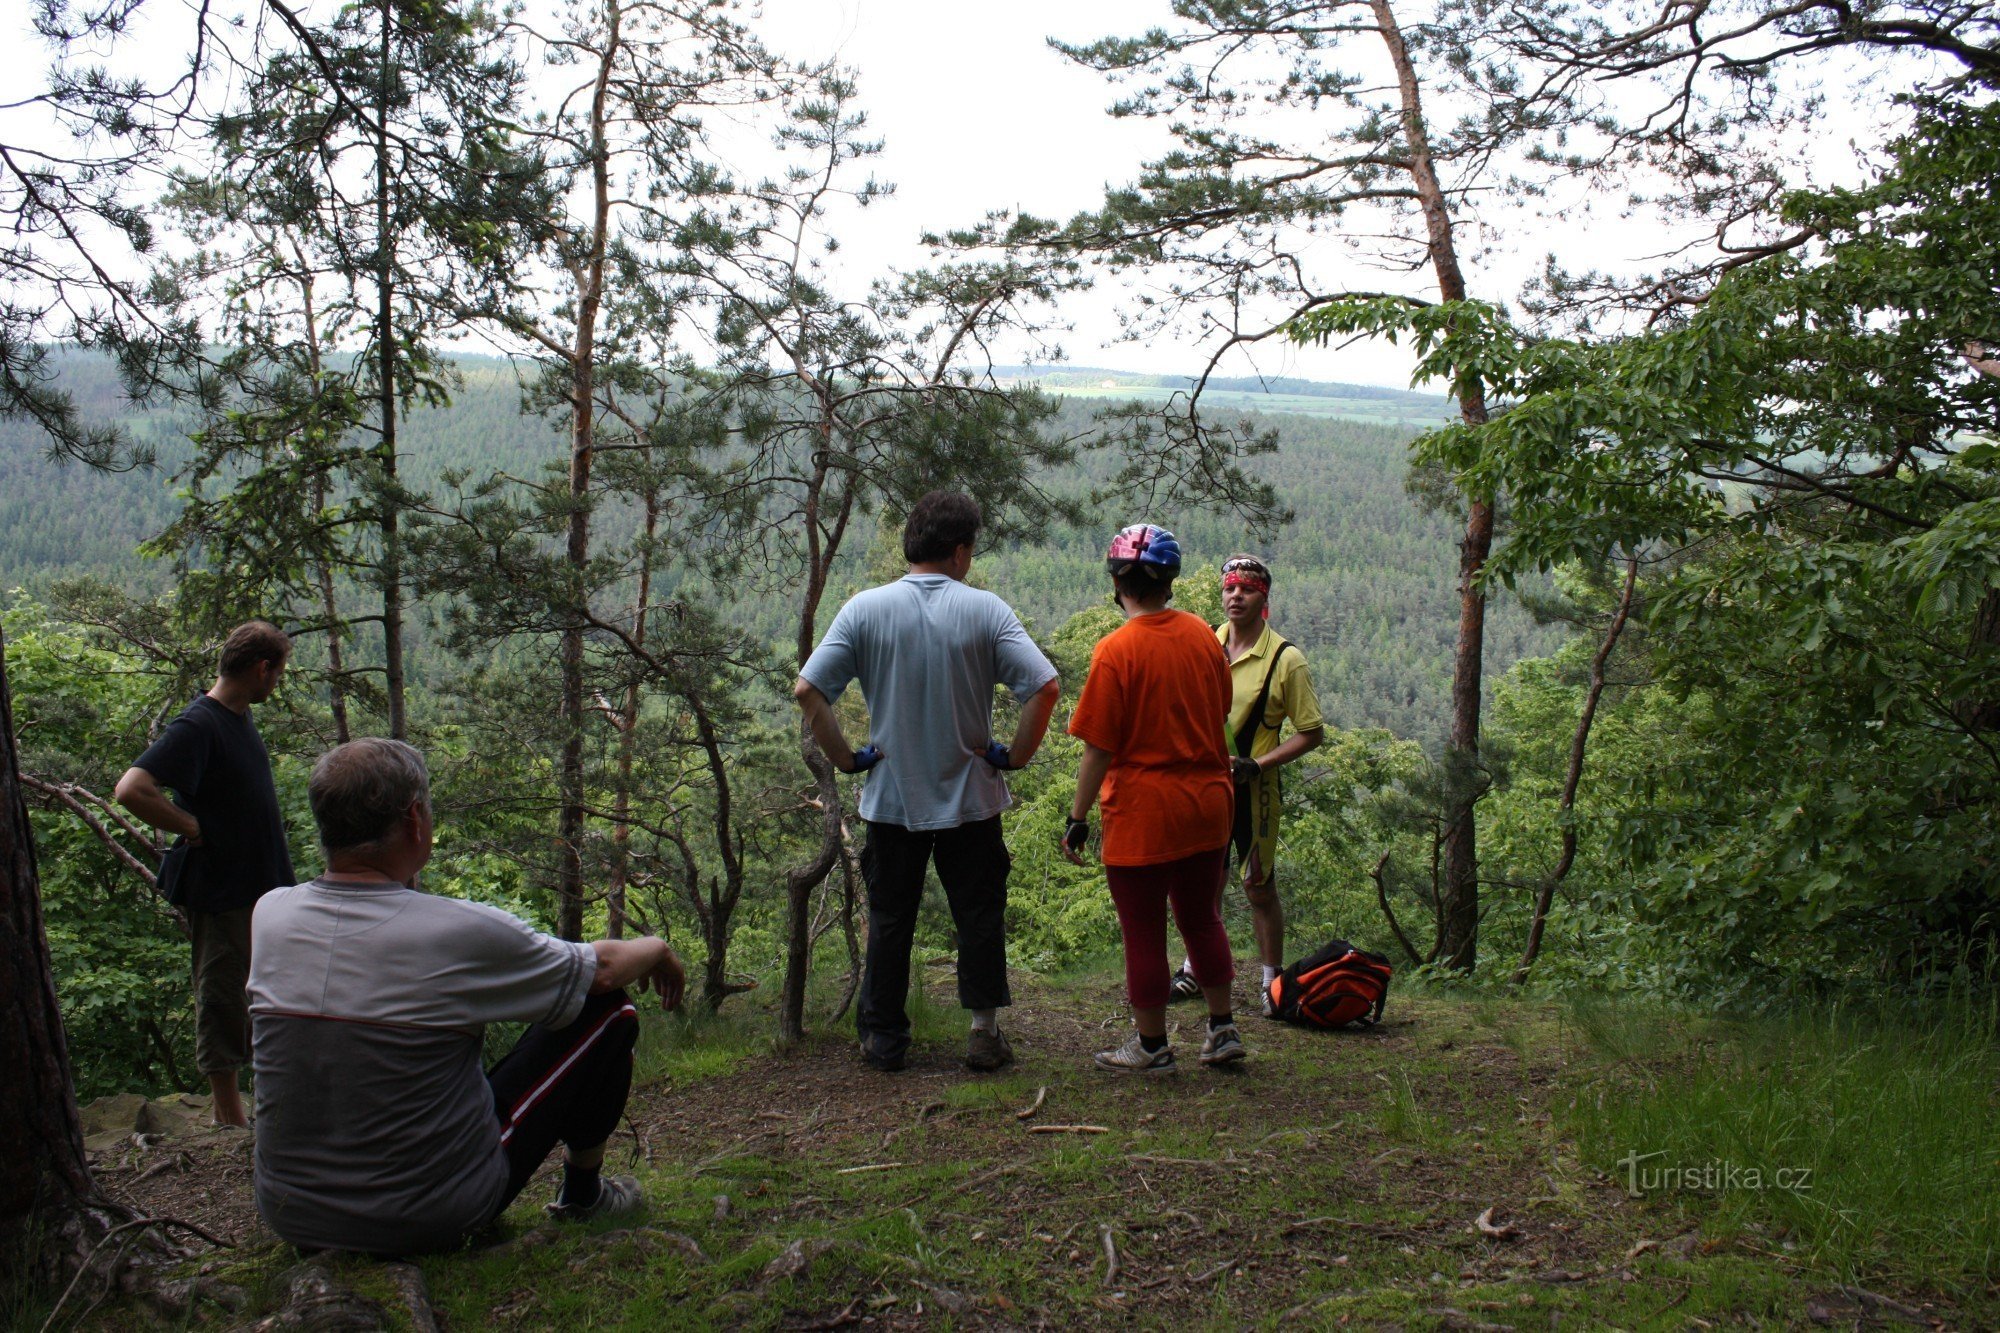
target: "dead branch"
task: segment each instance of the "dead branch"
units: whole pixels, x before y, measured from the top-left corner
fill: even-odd
[[[1045,1102],[1048,1091],[1047,1085],[1040,1086],[1033,1101],[1028,1107],[1014,1113],[1017,1119],[1025,1121],[1036,1115]]]
[[[1413,964],[1421,965],[1424,960],[1408,939],[1393,911],[1386,888],[1385,869],[1391,858],[1391,852],[1385,850],[1370,873],[1370,877],[1376,883],[1379,905],[1393,933]]]
[[[1573,819],[1574,804],[1584,765],[1587,742],[1604,688],[1606,664],[1629,618],[1638,574],[1638,556],[1632,555],[1626,560],[1626,572],[1619,603],[1591,664],[1587,693],[1571,743],[1558,817],[1562,825],[1560,861],[1543,883],[1537,897],[1528,938],[1512,981],[1517,985],[1524,984],[1538,955],[1554,893],[1572,868],[1577,849],[1577,837]]]

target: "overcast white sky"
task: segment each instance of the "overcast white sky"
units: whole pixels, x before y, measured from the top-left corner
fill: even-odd
[[[1173,23],[1166,0],[1024,0],[978,5],[948,0],[764,0],[759,30],[771,45],[799,59],[834,57],[855,70],[873,131],[887,143],[874,169],[897,193],[842,229],[843,263],[858,277],[923,263],[922,231],[974,222],[994,207],[1060,218],[1099,202],[1106,185],[1125,182],[1169,143],[1161,125],[1106,115],[1117,89],[1049,48],[1048,37],[1082,40]],[[1612,266],[1662,248],[1659,233],[1602,215],[1585,221],[1578,201],[1557,200],[1558,222],[1486,260],[1479,294],[1504,295],[1552,249]],[[1194,338],[1143,345],[1118,341],[1117,308],[1132,299],[1129,289],[1109,281],[1063,308],[1073,328],[1060,339],[1072,363],[1160,373],[1191,373],[1206,360]],[[1292,348],[1274,341],[1257,346],[1254,359],[1224,364],[1224,374],[1256,373],[1405,386],[1411,362],[1406,352],[1383,344],[1334,350]],[[0,78],[23,92],[41,84],[48,52],[30,35],[26,0],[5,0],[0,29],[16,40],[0,43]],[[156,43],[142,30],[126,49],[179,51],[178,32],[162,33]],[[1848,135],[1835,113],[1827,142],[1837,149]],[[1379,286],[1380,274],[1355,273],[1356,286]],[[150,7],[180,28],[175,5]],[[0,108],[0,136],[18,132]]]
[[[1079,42],[1174,23],[1167,0],[1014,0],[1002,5],[912,0],[763,0],[767,40],[796,57],[832,56],[859,71],[860,100],[885,146],[878,174],[897,185],[896,197],[869,210],[863,228],[842,238],[850,263],[864,272],[917,261],[922,230],[972,223],[996,207],[1060,219],[1101,202],[1106,186],[1125,183],[1172,142],[1163,125],[1106,114],[1118,90],[1101,75],[1073,63],[1047,45],[1050,37]],[[1071,363],[1153,373],[1194,373],[1207,361],[1196,340],[1142,345],[1120,341],[1115,306],[1131,299],[1127,287],[1106,282],[1063,308],[1072,329],[1061,341]],[[1336,353],[1269,343],[1258,346],[1255,362],[1239,359],[1223,371],[1407,386],[1411,362],[1406,352],[1384,345]]]

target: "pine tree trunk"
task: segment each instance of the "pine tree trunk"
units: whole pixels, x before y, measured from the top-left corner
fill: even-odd
[[[567,357],[570,375],[571,447],[566,555],[574,580],[574,596],[588,597],[589,503],[595,439],[595,334],[604,295],[611,192],[608,143],[609,85],[621,45],[621,10],[617,4],[606,5],[608,32],[594,87],[590,126],[593,204],[588,253],[573,270],[577,286],[575,331]],[[560,638],[561,718],[565,732],[559,772],[558,881],[558,934],[565,940],[581,940],[584,897],[582,846],[587,816],[584,764],[584,607],[574,609]]]
[[[0,1123],[7,1125],[10,1143],[0,1155],[0,1272],[47,1280],[68,1260],[73,1224],[98,1198],[87,1164],[42,917],[32,836],[21,783],[4,658],[4,634],[0,632],[0,1071]]]
[[[336,744],[345,744],[351,739],[343,651],[343,633],[339,614],[332,561],[323,556],[314,563],[323,619],[327,628],[329,700]],[[315,286],[311,269],[297,240],[289,237],[292,252],[297,261],[303,314],[303,331],[315,402],[319,401],[324,386],[322,350],[315,301]],[[318,461],[314,459],[309,496],[316,523],[325,514],[328,497],[328,475]]]
[[[391,0],[382,0],[378,84],[376,164],[376,192],[378,312],[377,323],[380,434],[378,457],[384,482],[379,530],[382,547],[381,580],[385,679],[390,737],[404,740],[407,735],[403,649],[403,598],[398,499],[395,494],[398,459],[393,278],[389,159],[390,147],[387,124],[394,15]]]
[[[787,872],[787,956],[780,1001],[780,1038],[789,1044],[804,1037],[803,1014],[811,951],[811,894],[837,862],[841,844],[842,800],[833,766],[800,718],[801,758],[814,779],[817,804],[822,817],[820,845],[811,860]],[[808,560],[808,581],[796,628],[796,658],[801,669],[812,653],[818,608],[851,511],[854,491],[852,485],[843,487],[830,531],[821,532],[821,503],[830,471],[824,461],[818,465],[803,508]],[[832,417],[824,418],[822,460],[829,455],[832,443]]]
[[[1460,546],[1459,583],[1460,614],[1451,690],[1451,723],[1446,761],[1447,801],[1443,875],[1439,893],[1439,960],[1452,969],[1469,971],[1475,966],[1479,912],[1476,805],[1485,783],[1479,754],[1486,599],[1477,579],[1491,553],[1495,519],[1490,497],[1468,495],[1467,522]],[[1410,176],[1422,207],[1429,256],[1442,302],[1464,301],[1467,291],[1455,248],[1449,203],[1435,169],[1416,71],[1389,0],[1370,1],[1397,77]],[[1460,415],[1470,425],[1484,424],[1488,415],[1483,390],[1475,383],[1460,393]]]
[[[637,729],[642,701],[640,685],[636,681],[627,687],[619,728],[613,837],[613,860],[607,898],[607,938],[623,939],[626,916],[626,897],[630,872],[630,812]],[[646,494],[642,552],[637,597],[631,631],[634,644],[643,650],[646,642],[654,548],[660,508],[658,489],[649,489]]]

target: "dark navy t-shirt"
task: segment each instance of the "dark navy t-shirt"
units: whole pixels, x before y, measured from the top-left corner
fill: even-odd
[[[267,890],[296,883],[267,751],[250,716],[238,714],[203,693],[189,705],[134,764],[174,793],[174,803],[194,816],[201,828],[202,843],[191,847],[177,841],[162,865],[160,889],[170,900],[200,911],[218,912],[252,906]]]

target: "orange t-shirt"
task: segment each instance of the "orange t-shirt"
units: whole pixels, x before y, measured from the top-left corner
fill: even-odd
[[[1132,618],[1096,645],[1086,683],[1070,721],[1068,733],[1115,756],[1100,793],[1103,825],[1102,861],[1107,865],[1140,866],[1169,862],[1224,846],[1230,833],[1235,801],[1224,731],[1232,696],[1229,666],[1213,631],[1194,614],[1171,610]]]

